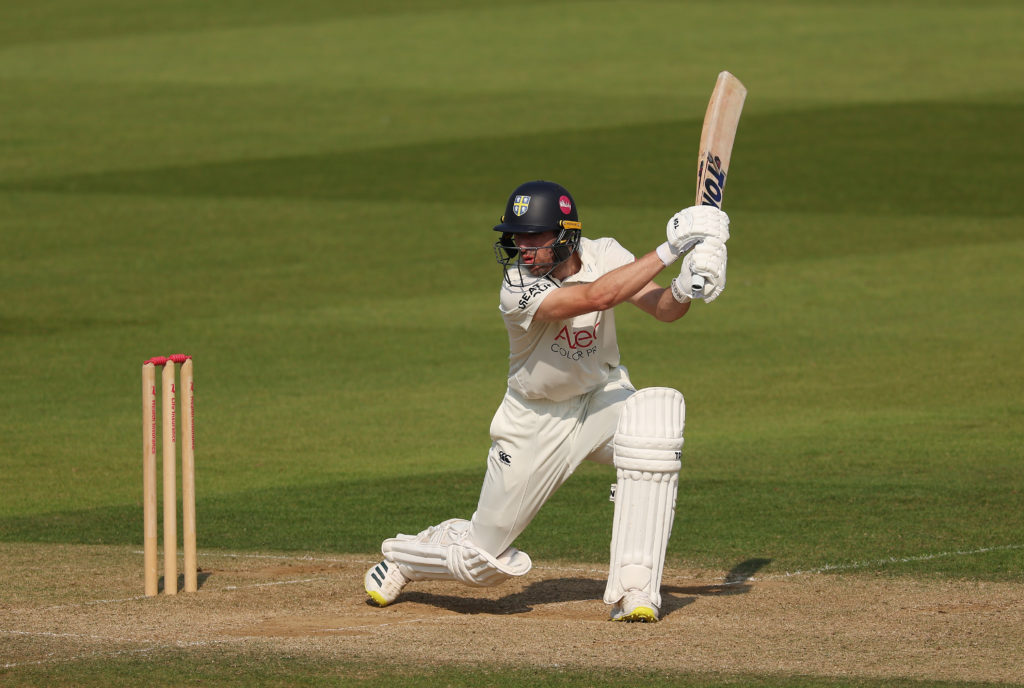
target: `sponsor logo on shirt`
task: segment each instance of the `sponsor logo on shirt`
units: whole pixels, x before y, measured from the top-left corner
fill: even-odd
[[[596,325],[586,327],[570,329],[568,325],[563,326],[556,335],[554,342],[551,346],[552,351],[570,360],[576,361],[597,354],[598,350],[597,341],[597,331],[601,324],[600,320]]]
[[[554,284],[550,282],[539,282],[526,289],[519,301],[518,304],[519,309],[525,309],[532,298],[552,287]]]

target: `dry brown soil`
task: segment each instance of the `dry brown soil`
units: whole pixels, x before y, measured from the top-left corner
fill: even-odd
[[[540,561],[525,578],[491,589],[472,589],[452,583],[415,583],[385,610],[367,605],[361,578],[372,561],[364,556],[283,556],[200,552],[200,592],[148,599],[142,597],[142,555],[135,548],[0,543],[0,674],[22,666],[55,665],[83,658],[117,657],[174,648],[202,648],[226,652],[276,652],[338,660],[385,658],[391,663],[416,665],[487,664],[552,667],[627,667],[686,672],[794,674],[828,677],[888,677],[1024,683],[1024,585],[1016,583],[937,581],[845,574],[765,575],[727,585],[722,572],[668,569],[664,580],[664,619],[655,625],[609,623],[602,597],[605,567]]]

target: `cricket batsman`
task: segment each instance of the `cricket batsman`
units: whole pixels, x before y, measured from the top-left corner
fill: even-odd
[[[541,180],[523,183],[510,195],[497,230],[496,257],[503,270],[499,307],[508,333],[510,350],[507,390],[490,426],[491,444],[478,506],[469,520],[453,518],[413,535],[400,534],[382,542],[383,560],[365,573],[365,591],[380,607],[392,603],[411,580],[455,580],[471,586],[492,586],[530,571],[531,557],[511,545],[550,497],[585,459],[614,466],[617,476],[608,579],[604,599],[615,621],[652,622],[659,620],[661,578],[674,516],[686,408],[680,391],[662,386],[636,390],[620,360],[613,308],[627,302],[664,322],[673,322],[689,312],[693,275],[704,277],[703,301],[712,303],[725,289],[729,216],[714,206],[696,206],[679,211],[668,220],[666,241],[638,259],[612,238],[585,239],[575,200],[562,185]],[[682,256],[680,272],[667,289],[657,285],[653,279]]]

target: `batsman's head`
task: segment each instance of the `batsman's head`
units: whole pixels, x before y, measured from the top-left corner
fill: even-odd
[[[568,259],[578,249],[582,227],[575,202],[569,192],[557,183],[539,180],[522,183],[510,196],[500,222],[493,230],[503,233],[494,246],[497,260],[505,269],[505,279],[515,286],[523,286],[525,278],[547,276]]]

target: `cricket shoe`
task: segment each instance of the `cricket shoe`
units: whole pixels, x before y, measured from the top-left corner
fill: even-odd
[[[364,578],[364,587],[367,593],[374,603],[382,608],[395,600],[409,581],[401,572],[396,564],[385,559],[369,569]]]
[[[626,622],[658,622],[658,608],[651,602],[650,598],[645,592],[631,588],[625,594],[621,600],[614,606],[611,612],[611,620]]]

